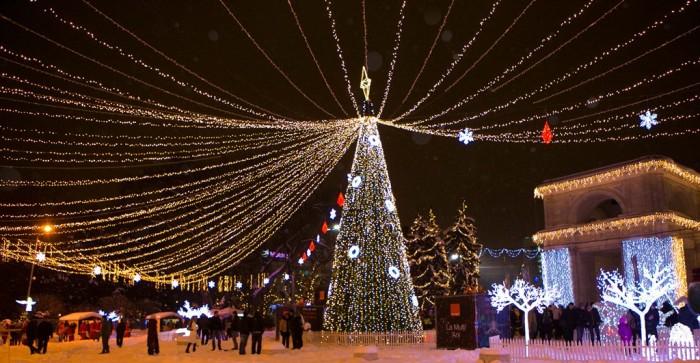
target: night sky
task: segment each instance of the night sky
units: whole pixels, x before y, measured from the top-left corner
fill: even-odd
[[[580,144],[522,144],[479,142],[465,146],[455,139],[421,134],[380,126],[380,130],[399,214],[406,231],[415,216],[433,208],[442,227],[448,227],[463,199],[477,222],[480,241],[488,247],[532,247],[526,239],[543,226],[542,203],[533,198],[533,188],[544,180],[651,154],[665,155],[690,168],[700,170],[698,134],[636,141]],[[161,51],[207,79],[259,106],[299,119],[318,120],[330,117],[307,101],[278,74],[240,30],[218,1],[132,1],[91,1],[93,5]],[[527,65],[542,57],[572,37],[578,38],[501,90],[484,93],[469,104],[446,115],[438,121],[450,121],[488,109],[540,85],[621,42],[665,14],[681,6],[681,1],[616,1],[593,1],[589,9]],[[448,84],[474,64],[467,77],[448,92],[439,92],[407,119],[418,120],[450,106],[477,89],[531,49],[545,35],[557,29],[560,22],[588,1],[508,1],[504,1],[450,78]],[[451,1],[408,1],[398,60],[384,118],[398,115],[417,101],[438,78],[465,42],[471,38],[493,3],[486,1],[456,1],[426,67],[406,103],[401,103],[425,58]],[[80,1],[2,1],[0,14],[122,71],[165,87],[169,84],[120,57],[112,56],[80,34],[51,19],[42,9],[51,5],[63,16],[85,26],[100,37],[193,84],[202,84],[114,27]],[[297,29],[287,2],[226,2],[258,42],[299,87],[330,113],[346,118],[325,87]],[[643,76],[658,73],[687,60],[696,60],[700,55],[700,31],[693,31],[655,52],[608,75],[542,103],[523,102],[464,124],[473,128],[555,109],[626,85]],[[156,92],[49,44],[3,19],[0,23],[0,44],[78,73],[169,104],[213,114],[217,112]],[[351,109],[323,1],[294,1],[294,7],[321,67],[345,111]],[[375,105],[383,94],[395,33],[400,1],[367,1],[368,62]],[[543,95],[547,95],[608,70],[700,25],[700,6],[696,4],[640,40]],[[355,97],[360,97],[359,80],[364,58],[361,1],[335,1],[332,8]],[[312,197],[268,244],[272,248],[304,226],[320,222],[322,206],[332,203],[339,191],[344,191],[352,155],[350,151]],[[677,75],[585,108],[548,118],[557,139],[557,125],[567,124],[568,119],[610,109],[700,81],[697,64]],[[1,172],[4,178],[59,178],[106,173],[144,173],[158,168],[136,168],[126,171],[37,169],[3,159]],[[49,127],[43,120],[0,112],[0,124],[31,128]],[[694,95],[700,89],[694,86],[670,96],[622,110],[628,111]],[[0,58],[0,71],[37,78],[36,74]],[[4,201],[40,198],[20,189],[0,192]],[[697,127],[698,117],[648,132],[682,130]],[[502,131],[540,130],[545,118]],[[665,112],[670,114],[699,112],[695,102]],[[490,48],[508,26],[529,5],[524,15],[495,47]],[[611,13],[585,33],[576,35],[615,6]],[[0,107],[15,107],[17,103],[1,98]],[[55,130],[70,130],[74,126],[52,124]],[[191,162],[173,166],[182,169],[202,163]],[[647,131],[637,128],[627,134],[640,136]],[[636,116],[622,122],[637,123]],[[574,121],[585,123],[596,117]]]

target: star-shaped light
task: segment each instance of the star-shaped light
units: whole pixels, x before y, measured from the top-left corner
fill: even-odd
[[[237,281],[235,285],[237,289],[241,289],[243,286],[242,282],[239,281],[238,283]]]
[[[459,132],[458,135],[458,140],[464,144],[467,145],[475,140],[474,137],[473,132],[470,128],[465,128],[465,129]]]
[[[263,280],[263,284],[265,285],[269,284],[270,281],[269,278],[264,278]]]
[[[364,66],[362,67],[361,78],[360,87],[362,90],[366,101],[369,101],[370,89],[371,84],[371,80],[368,76],[366,68]]]
[[[209,281],[208,284],[209,288],[214,288],[216,285],[217,284],[213,281]]]
[[[335,219],[337,215],[336,209],[332,208],[329,213],[329,217],[331,220],[335,220]]]
[[[134,282],[140,282],[141,280],[141,275],[139,273],[135,273],[137,274],[134,274],[133,279]]]
[[[44,262],[46,260],[46,256],[44,252],[37,252],[35,257],[38,262]]]
[[[640,127],[645,128],[649,131],[653,126],[658,125],[657,117],[658,115],[647,110],[646,112],[640,115],[639,114],[640,123]]]
[[[179,281],[177,279],[173,279],[171,282],[171,285],[173,289],[177,288],[179,285]]]
[[[102,268],[99,266],[94,266],[93,271],[93,275],[97,276],[101,274],[102,274]]]
[[[17,303],[23,305],[25,305],[25,311],[27,312],[31,312],[32,310],[33,304],[34,306],[37,302],[32,299],[31,297],[27,297],[27,299],[25,300],[16,300]]]

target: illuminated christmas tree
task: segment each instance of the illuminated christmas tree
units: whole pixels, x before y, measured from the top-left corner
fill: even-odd
[[[441,237],[441,232],[434,214],[430,209],[427,220],[419,215],[413,223],[407,243],[407,254],[416,294],[419,300],[421,310],[434,306],[434,297],[447,294],[451,285],[449,269],[449,264],[444,242]]]
[[[450,256],[452,284],[451,290],[452,294],[460,294],[478,291],[479,287],[478,283],[480,262],[479,257],[482,246],[477,242],[475,220],[467,215],[467,206],[464,202],[458,213],[457,219],[451,228],[447,232],[445,238],[445,242],[447,246],[447,250]]]
[[[336,241],[332,275],[328,293],[329,297],[324,323],[324,331],[349,334],[371,332],[381,333],[422,332],[418,312],[418,300],[413,290],[403,237],[388,174],[382,146],[374,117],[365,117],[363,121],[358,139],[343,208],[342,226]]]

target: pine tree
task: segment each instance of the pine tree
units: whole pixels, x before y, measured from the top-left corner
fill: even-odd
[[[415,290],[422,310],[432,307],[434,303],[434,297],[444,295],[449,291],[450,283],[450,276],[447,255],[444,243],[440,235],[440,230],[434,214],[430,209],[427,221],[420,214],[414,222],[411,228],[410,236],[407,242],[407,254]]]
[[[452,280],[451,294],[460,294],[478,291],[479,265],[480,265],[479,256],[481,252],[482,245],[477,242],[475,220],[467,215],[467,205],[463,202],[453,226],[447,231],[445,239],[450,260],[450,268]]]
[[[382,147],[376,125],[376,119],[368,117],[364,119],[358,139],[343,211],[341,228],[336,241],[327,309],[324,320],[324,330],[348,334],[370,332],[392,333],[397,332],[408,332],[421,333],[421,325],[418,315],[418,301],[413,290],[403,237],[386,166]]]

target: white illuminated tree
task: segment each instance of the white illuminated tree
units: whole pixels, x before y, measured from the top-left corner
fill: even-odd
[[[521,279],[516,279],[512,285],[508,287],[504,284],[493,284],[492,289],[488,291],[491,300],[491,304],[499,312],[511,304],[524,312],[525,342],[529,344],[529,328],[528,315],[531,310],[535,308],[540,312],[559,297],[559,292],[557,287],[548,288],[541,288],[533,285]]]
[[[621,306],[630,310],[639,316],[641,331],[642,345],[646,345],[646,329],[645,316],[649,311],[653,303],[673,292],[677,286],[677,282],[672,266],[663,266],[657,262],[653,270],[649,270],[645,265],[642,269],[642,273],[639,281],[632,283],[626,283],[624,279],[617,270],[611,271],[605,271],[601,269],[601,273],[598,277],[598,285],[601,297],[605,301]]]

